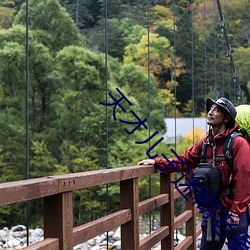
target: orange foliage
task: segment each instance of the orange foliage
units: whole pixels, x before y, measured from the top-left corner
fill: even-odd
[[[202,130],[204,129],[197,128],[193,128],[195,129],[190,129],[190,132],[188,134],[184,135],[184,139],[191,140],[193,140],[193,137],[195,142],[199,140],[203,137],[206,132],[207,131]]]

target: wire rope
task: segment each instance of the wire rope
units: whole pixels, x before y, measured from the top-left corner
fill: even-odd
[[[173,3],[173,27],[174,25],[173,34],[173,45],[174,49],[173,58],[173,72],[174,90],[174,111],[175,117],[174,121],[175,133],[175,151],[177,151],[177,100],[177,92],[176,75],[176,2],[177,1],[173,0],[172,5]],[[177,246],[178,244],[179,238],[178,240],[177,228],[176,231],[176,239],[175,239]]]
[[[203,24],[204,30],[203,29],[204,34],[203,34],[204,36],[204,89],[205,99],[207,96],[207,49],[206,32],[206,0],[204,0],[204,7],[203,5],[204,13],[204,26]]]
[[[218,42],[218,46],[219,54],[218,52],[219,60],[220,64],[218,65],[220,66],[219,69],[221,81],[222,89],[222,91],[220,91],[221,96],[225,96],[225,77],[224,73],[225,75],[224,69],[225,71],[224,62],[224,58],[222,56],[224,49],[225,46],[223,38],[222,40],[220,34],[219,36]],[[223,30],[223,23],[220,22],[220,28],[222,32]]]
[[[151,99],[150,92],[150,0],[147,0],[147,13],[148,11],[147,20],[147,30],[148,38],[147,36],[148,42],[148,79],[148,128],[149,126],[148,133],[149,138],[151,134],[149,133],[151,132],[150,129],[150,97]],[[150,210],[149,215],[149,232],[151,235],[152,221],[152,213]],[[151,197],[152,194],[151,189],[151,175],[148,176],[149,193],[149,197]],[[150,148],[150,139],[148,143],[148,148]]]
[[[173,0],[173,26],[174,24],[173,41],[174,50],[173,59],[173,72],[174,90],[174,95],[175,97],[174,104],[175,124],[174,122],[175,130],[175,150],[176,152],[177,140],[176,142],[177,132],[177,101],[176,103],[177,95],[176,77],[176,2],[177,1]]]
[[[223,15],[221,5],[220,0],[216,0],[217,2],[218,9],[219,11],[221,28],[222,32],[223,32],[227,47],[227,55],[230,61],[230,68],[232,71],[232,75],[234,88],[233,90],[235,95],[237,95],[238,103],[241,104],[242,102],[241,89],[240,82],[241,81],[237,80],[237,74],[234,62],[232,53],[231,46],[229,42],[227,32],[225,23],[225,19]]]
[[[192,63],[191,61],[192,67],[191,77],[192,81],[192,108],[193,124],[193,145],[195,141],[194,123],[195,117],[195,104],[194,106],[195,100],[195,94],[194,83],[195,85],[194,78],[194,31],[193,22],[194,18],[193,7],[193,0],[191,0],[191,32],[192,48]]]
[[[214,30],[213,28],[214,36],[214,92],[217,98],[217,92],[218,94],[217,89],[217,38],[216,25],[217,27],[216,23],[216,19],[215,6],[216,5],[215,0],[213,2],[214,15],[213,13],[214,17]]]
[[[25,179],[29,179],[29,0],[26,0],[26,39],[25,52],[26,60],[25,64],[26,64],[25,70],[26,72],[26,101],[25,105],[26,109],[25,114],[26,112],[26,117],[25,121],[26,127],[26,170]],[[27,245],[29,245],[29,217],[30,203],[28,202],[26,202],[25,210],[26,218],[26,226],[27,234],[26,232]]]
[[[229,73],[228,77],[229,78],[228,81],[228,86],[229,96],[230,101],[231,99],[231,77]],[[230,73],[231,68],[230,64],[229,67],[229,71]]]
[[[218,55],[220,56],[219,62],[220,60],[220,66],[219,70],[220,69],[222,88],[221,95],[224,96],[225,96],[225,78],[224,71],[225,69],[224,64],[224,60],[222,56],[221,55],[223,51],[224,47],[224,45],[223,41],[220,40],[222,39],[218,39],[218,47],[219,51]]]
[[[105,76],[106,94],[106,103],[108,103],[108,81],[109,77],[108,72],[108,21],[107,23],[108,17],[108,0],[105,0],[105,39]],[[107,170],[109,166],[108,157],[108,149],[109,143],[108,139],[109,135],[108,130],[109,126],[108,121],[108,106],[106,106],[106,168]],[[108,215],[109,211],[109,187],[107,183],[106,185],[106,215]],[[107,233],[107,250],[108,248],[108,231]]]

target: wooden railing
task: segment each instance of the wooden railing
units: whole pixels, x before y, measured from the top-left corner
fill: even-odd
[[[186,211],[176,218],[174,216],[174,200],[182,195],[174,189],[173,178],[173,174],[170,175],[160,174],[160,194],[139,203],[139,196],[138,177],[151,175],[156,173],[155,167],[151,166],[133,166],[104,170],[100,170],[40,178],[19,181],[0,184],[0,206],[41,198],[44,200],[44,240],[24,248],[26,250],[72,250],[75,245],[82,243],[100,234],[121,226],[121,250],[148,250],[161,240],[161,250],[179,249],[196,249],[196,237],[201,233],[201,229],[196,227],[196,208],[192,204],[192,198],[185,202]],[[110,183],[120,181],[120,210],[96,220],[73,228],[73,212],[72,191]],[[160,206],[160,228],[142,240],[139,240],[139,216],[156,208]],[[186,238],[176,247],[174,247],[174,230],[186,223]]]

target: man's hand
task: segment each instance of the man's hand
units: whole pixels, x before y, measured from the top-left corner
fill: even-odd
[[[147,160],[143,160],[137,163],[137,167],[139,165],[154,165],[155,164],[155,160],[153,159],[145,159]]]
[[[237,224],[237,226],[230,226],[234,229],[236,229],[239,225],[240,217],[238,215],[231,213],[231,217],[232,219],[228,218],[230,219],[227,219],[227,223],[230,224]],[[228,225],[227,228],[228,229],[230,229]],[[234,222],[232,221],[233,218]]]

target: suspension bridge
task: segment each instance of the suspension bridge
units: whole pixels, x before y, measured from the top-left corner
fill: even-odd
[[[179,191],[185,190],[185,186],[176,191],[173,184],[174,174],[166,175],[162,173],[158,174],[160,185],[160,191],[158,195],[152,196],[145,200],[139,202],[139,185],[138,178],[147,176],[150,190],[151,188],[151,177],[158,173],[154,166],[126,166],[113,169],[109,169],[108,159],[109,137],[108,106],[106,110],[106,169],[38,178],[29,178],[29,74],[29,25],[29,17],[28,0],[26,0],[26,144],[26,179],[17,181],[0,183],[0,206],[28,202],[38,199],[43,199],[43,210],[44,240],[28,246],[22,249],[29,250],[71,250],[78,244],[88,241],[94,237],[121,226],[121,250],[148,250],[160,242],[162,250],[179,249],[197,249],[197,239],[201,234],[201,228],[197,221],[197,216],[200,212],[191,199],[184,201],[185,211],[176,217],[174,211],[175,200],[182,196]],[[73,208],[73,191],[106,185],[108,194],[108,185],[115,182],[119,183],[120,209],[113,213],[108,213],[102,217],[87,223],[74,227]],[[230,67],[234,84],[234,95],[238,102],[242,104],[241,88],[237,74],[231,47],[229,42],[225,20],[219,0],[216,0],[220,17],[219,24],[225,40]],[[160,212],[160,226],[141,241],[139,235],[140,228],[139,217],[158,208]],[[179,244],[175,245],[175,232],[180,226],[185,226],[185,238]],[[195,97],[194,90],[195,86],[194,79],[194,37],[192,32],[192,90],[193,106]],[[176,52],[174,48],[174,69],[173,80],[175,84],[174,91],[176,97]],[[150,79],[148,83],[148,119],[150,127]],[[106,31],[105,36],[106,53],[105,53],[106,68],[108,68],[108,44]],[[150,46],[148,46],[148,80],[150,77]],[[106,85],[106,104],[108,96],[108,72],[106,71],[105,79]],[[150,45],[150,15],[148,14],[148,42]],[[150,1],[147,1],[148,10],[150,14]],[[186,179],[191,178],[190,174],[186,173]],[[188,191],[184,191],[185,195],[190,195]],[[105,30],[108,30],[107,23],[105,23]],[[174,12],[176,4],[173,0]],[[206,50],[204,55],[206,64]],[[107,0],[105,6],[107,12]],[[150,141],[148,147],[151,148]],[[149,128],[149,137],[151,132]]]

